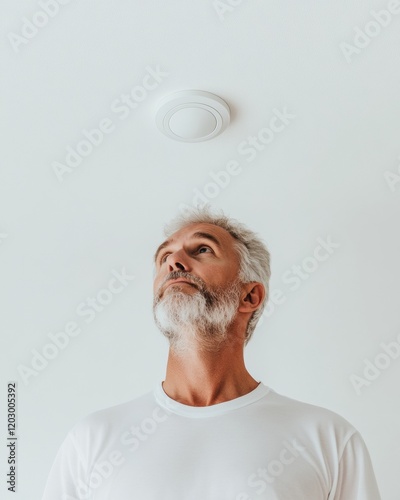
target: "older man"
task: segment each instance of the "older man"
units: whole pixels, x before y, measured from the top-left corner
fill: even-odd
[[[360,434],[347,420],[332,411],[282,396],[262,382],[254,379],[246,369],[243,356],[244,347],[250,339],[268,298],[270,259],[268,250],[258,235],[242,224],[221,214],[212,213],[207,206],[179,217],[165,229],[166,239],[156,251],[154,261],[154,294],[153,311],[156,324],[169,341],[169,353],[165,379],[150,392],[129,402],[90,414],[69,431],[58,453],[48,479],[43,500],[73,499],[118,500],[254,500],[381,500],[368,451]]]

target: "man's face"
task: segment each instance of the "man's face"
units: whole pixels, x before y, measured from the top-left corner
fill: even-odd
[[[185,351],[192,347],[214,349],[226,338],[228,327],[236,315],[241,289],[237,276],[239,269],[239,258],[233,246],[234,239],[225,229],[207,223],[189,225],[173,234],[167,243],[161,245],[156,253],[156,270],[153,289],[154,293],[153,312],[156,323],[162,332],[170,341],[171,346],[177,351]],[[185,282],[171,283],[177,279],[185,280]]]

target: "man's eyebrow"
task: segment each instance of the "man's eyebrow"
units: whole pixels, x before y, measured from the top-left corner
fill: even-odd
[[[193,233],[191,237],[193,239],[198,238],[207,239],[213,242],[214,242],[221,250],[222,246],[219,240],[213,235],[209,233],[205,232],[198,231],[194,233]],[[159,254],[161,250],[169,245],[173,240],[174,239],[169,239],[162,243],[158,248],[155,254],[154,258],[154,262],[156,262]]]

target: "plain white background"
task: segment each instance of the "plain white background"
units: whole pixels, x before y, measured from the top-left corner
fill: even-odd
[[[383,500],[399,500],[400,431],[398,389],[400,358],[390,360],[357,395],[350,376],[364,377],[366,361],[386,363],[382,343],[394,342],[400,333],[399,306],[400,116],[398,51],[400,14],[381,15],[380,25],[371,12],[387,10],[390,2],[247,2],[179,1],[111,2],[99,1],[62,4],[47,21],[38,1],[10,2],[3,4],[1,57],[3,62],[0,188],[1,386],[2,471],[6,469],[6,383],[18,380],[18,494],[5,496],[24,500],[40,497],[57,450],[72,424],[92,411],[125,402],[151,390],[165,375],[168,344],[155,327],[152,316],[152,255],[163,237],[162,226],[199,195],[258,232],[272,253],[271,289],[282,302],[262,320],[244,353],[250,374],[282,394],[331,409],[348,419],[361,433],[370,451]],[[214,140],[196,144],[179,143],[163,136],[154,125],[157,102],[171,91],[197,89],[213,92],[227,101],[232,111],[232,124]],[[32,358],[50,342],[49,333],[61,332],[71,320],[78,324],[82,332],[24,384],[20,366],[31,367]],[[113,273],[124,269],[135,278],[86,324],[89,315],[79,317],[78,307],[107,287]],[[67,147],[74,149],[105,118],[114,126],[73,169],[66,164]],[[270,123],[276,108],[294,117],[251,157],[239,152]],[[320,263],[312,260],[319,238],[333,240],[338,246]],[[164,74],[151,81],[155,89],[139,93],[149,67]],[[238,162],[238,175],[227,177],[222,174],[230,160]],[[133,108],[122,108],[123,95],[136,95]],[[295,266],[306,273],[294,286]],[[44,25],[36,29],[27,27],[32,20]],[[7,491],[3,472],[1,491]]]

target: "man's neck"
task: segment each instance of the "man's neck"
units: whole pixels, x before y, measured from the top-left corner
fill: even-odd
[[[243,350],[222,350],[218,352],[204,352],[194,351],[178,357],[170,348],[167,366],[166,377],[163,383],[163,390],[171,398],[183,404],[191,406],[208,406],[231,400],[244,395],[255,389],[260,384],[249,373],[244,365]]]

